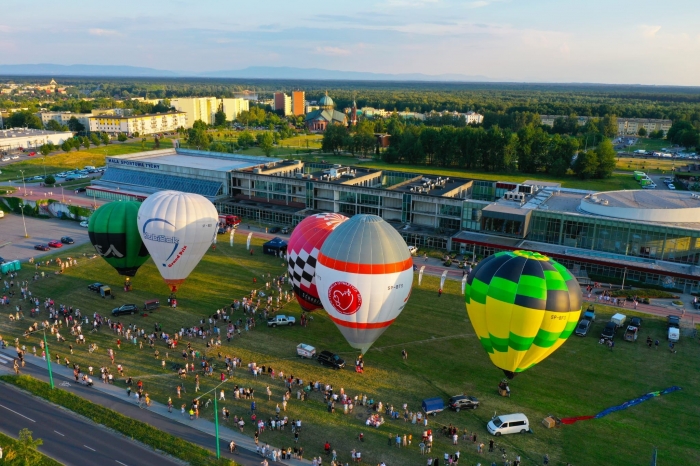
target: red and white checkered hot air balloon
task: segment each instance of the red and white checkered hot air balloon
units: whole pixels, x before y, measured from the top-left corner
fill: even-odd
[[[380,217],[373,215],[355,215],[349,220],[337,226],[323,244],[320,250],[316,267],[316,284],[323,307],[349,343],[364,353],[394,321],[405,307],[411,292],[413,277],[413,262],[406,243],[398,232]]]
[[[288,242],[288,249],[287,256],[289,276],[297,299],[303,310],[310,311],[321,308],[322,304],[318,295],[315,279],[315,272],[319,250],[326,239],[336,227],[348,219],[344,215],[333,213],[324,213],[310,216],[301,221],[294,230]]]

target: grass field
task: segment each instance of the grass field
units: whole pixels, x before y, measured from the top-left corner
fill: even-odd
[[[627,175],[615,175],[606,179],[597,179],[581,180],[572,175],[557,177],[542,173],[530,174],[496,173],[492,172],[472,171],[455,168],[446,168],[428,167],[423,165],[391,164],[373,159],[359,159],[349,156],[339,156],[327,154],[316,154],[299,156],[300,159],[308,161],[319,161],[323,160],[329,163],[338,163],[348,165],[359,165],[364,167],[398,171],[406,171],[429,175],[458,177],[507,182],[521,182],[527,180],[533,180],[561,182],[563,187],[568,188],[595,190],[599,191],[627,189],[638,189],[640,185]]]
[[[686,165],[695,161],[687,160],[674,160],[655,158],[627,157],[618,157],[616,166],[618,170],[634,171],[639,170],[649,173],[658,174],[670,174],[672,169]]]
[[[539,464],[546,452],[554,464],[617,465],[647,464],[653,447],[659,447],[659,464],[697,464],[700,460],[700,441],[697,436],[697,420],[700,415],[700,375],[696,368],[700,352],[699,342],[683,338],[676,354],[671,354],[662,343],[660,350],[648,350],[642,340],[636,344],[619,341],[613,352],[597,343],[597,336],[614,309],[599,306],[597,322],[588,338],[573,337],[546,361],[513,379],[511,399],[497,396],[496,385],[504,374],[492,365],[477,340],[465,312],[459,281],[447,280],[442,297],[437,298],[438,277],[426,276],[421,287],[415,286],[410,301],[399,318],[366,354],[366,373],[358,374],[349,369],[334,371],[296,357],[295,346],[302,342],[341,353],[351,364],[356,354],[323,311],[314,313],[309,327],[276,328],[258,327],[227,343],[224,338],[222,354],[241,357],[244,367],[252,361],[307,381],[320,380],[353,396],[363,394],[399,408],[406,402],[410,411],[419,410],[422,398],[468,393],[482,400],[479,410],[459,413],[446,411],[429,420],[436,434],[433,456],[460,449],[464,465],[498,460],[496,454],[477,455],[475,445],[461,441],[456,447],[436,431],[448,423],[478,434],[479,440],[489,444],[485,425],[494,413],[527,413],[535,434],[500,437],[496,441],[513,456],[517,452],[527,465]],[[130,316],[119,318],[125,325],[134,323],[149,332],[158,321],[166,332],[197,324],[205,317],[251,291],[254,276],[260,286],[265,272],[274,276],[285,272],[281,259],[259,255],[262,241],[253,239],[256,256],[246,254],[243,234],[238,234],[233,249],[222,236],[216,250],[210,250],[178,293],[178,309],[162,308],[146,317]],[[328,440],[346,463],[353,448],[360,450],[368,465],[384,460],[391,465],[425,465],[417,447],[423,427],[390,420],[377,429],[363,425],[368,413],[359,405],[352,414],[328,413],[321,395],[314,392],[306,403],[293,396],[285,414],[291,419],[302,418],[304,427],[300,442],[309,457],[321,454],[324,441]],[[168,292],[152,262],[146,262],[133,281],[135,290],[127,294],[118,289],[123,281],[103,260],[82,257],[92,250],[86,245],[70,252],[80,263],[60,275],[51,274],[29,286],[35,295],[81,309],[85,316],[97,312],[105,315],[117,305],[158,297],[165,304]],[[86,346],[76,346],[74,355],[68,355],[68,343],[52,343],[52,352],[84,367],[108,365],[107,348],[114,348],[128,375],[143,380],[145,389],[158,401],[189,402],[194,395],[193,379],[188,377],[183,401],[175,399],[175,388],[180,381],[168,367],[164,370],[152,350],[123,342],[121,351],[116,349],[116,336],[104,327],[99,333],[86,335],[88,342],[96,342],[101,350],[89,355]],[[248,421],[250,401],[231,401],[232,384],[255,388],[259,417],[272,418],[285,388],[279,379],[253,379],[247,371],[237,369],[227,389],[227,401],[220,403]],[[601,418],[547,431],[539,423],[549,413],[558,417],[590,415],[635,397],[679,384],[683,390]],[[32,319],[11,323],[7,317],[8,310],[0,308],[0,333],[9,341],[31,324]],[[665,322],[646,316],[640,341],[648,335],[665,343]],[[95,280],[112,285],[118,299],[105,301],[85,287]],[[293,445],[293,436],[288,432],[263,432],[260,440],[280,447]],[[403,449],[389,448],[386,441],[390,433],[412,434],[413,446]],[[300,309],[294,301],[283,311],[299,318]],[[219,382],[203,377],[202,390],[209,390]],[[21,271],[18,280],[29,279],[34,271],[28,267]],[[207,351],[203,340],[190,340],[196,350]],[[168,355],[171,362],[182,362],[179,350]],[[216,375],[223,364],[212,350]],[[264,395],[267,384],[273,391],[272,402]],[[366,435],[364,444],[355,440],[360,431]],[[167,349],[159,341],[157,349],[163,357]],[[405,362],[400,355],[404,347],[410,355]],[[244,433],[253,434],[249,421]],[[34,336],[26,344],[39,345]],[[211,417],[211,407],[204,415]]]
[[[56,152],[44,158],[39,154],[31,158],[25,157],[19,162],[3,166],[0,181],[21,180],[23,169],[25,177],[48,174],[55,174],[70,169],[81,168],[87,165],[100,166],[105,165],[105,157],[139,152],[144,150],[140,141],[117,143],[92,147],[86,150],[82,149],[78,151],[64,152]],[[149,139],[144,145],[145,151],[154,149],[153,137]],[[172,147],[172,142],[168,139],[162,139],[160,148]]]

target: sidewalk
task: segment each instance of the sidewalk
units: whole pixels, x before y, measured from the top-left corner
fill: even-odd
[[[201,418],[193,421],[189,420],[189,415],[183,417],[180,413],[180,409],[174,406],[172,414],[168,412],[167,406],[153,401],[151,407],[140,411],[145,414],[150,413],[151,416],[161,416],[172,421],[197,430],[210,436],[215,437],[215,427],[214,422]],[[256,448],[254,439],[229,428],[220,422],[219,427],[219,438],[226,443],[233,439],[238,447],[256,453]],[[94,382],[93,389],[97,391],[118,399],[121,403],[125,401],[125,388],[110,384],[100,383],[99,377],[93,377]],[[60,389],[61,383],[66,383],[55,376],[59,375],[71,381],[71,385],[75,384],[72,370],[61,365],[52,364],[52,369],[56,386]],[[46,370],[46,362],[42,359],[29,354],[25,359],[26,363]],[[306,460],[290,459],[292,460],[278,460],[275,464],[294,466],[310,465],[312,461]],[[14,347],[9,347],[4,350],[0,350],[0,354],[14,359],[17,353]],[[212,438],[211,445],[215,444]],[[222,457],[224,451],[222,446]],[[204,447],[210,449],[212,447]],[[235,456],[231,457],[235,460]]]

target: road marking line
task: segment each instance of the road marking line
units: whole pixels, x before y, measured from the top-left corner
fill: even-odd
[[[1,407],[22,417],[30,421],[35,423],[36,421],[15,411],[3,405],[0,405],[0,407]]]
[[[86,446],[88,445],[84,445],[84,447],[94,452],[95,451],[97,450],[91,448],[91,447]]]
[[[115,460],[116,462],[124,466],[128,466],[126,464],[121,462],[117,460]]]
[[[66,436],[65,435],[55,430],[54,431],[54,432],[62,436]]]

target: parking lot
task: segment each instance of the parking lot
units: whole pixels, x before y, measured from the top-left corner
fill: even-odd
[[[26,261],[32,257],[37,258],[50,253],[51,251],[44,252],[33,249],[36,244],[45,244],[52,240],[59,240],[63,236],[70,236],[76,243],[72,245],[63,245],[61,250],[67,253],[71,248],[89,241],[87,229],[80,227],[78,222],[66,220],[52,219],[39,219],[25,216],[26,227],[29,238],[24,238],[24,228],[21,215],[5,212],[5,217],[0,220],[0,257],[7,261],[14,260]]]

